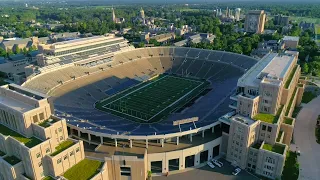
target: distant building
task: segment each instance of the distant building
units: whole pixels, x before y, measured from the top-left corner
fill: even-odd
[[[264,32],[264,28],[266,19],[266,15],[264,11],[265,10],[252,10],[254,11],[249,11],[247,15],[246,14],[245,23],[245,31],[247,32],[260,34]]]
[[[201,42],[208,43],[212,43],[216,37],[216,36],[211,34],[205,33],[200,33],[202,34],[197,34],[189,36],[185,35],[187,36],[186,39],[178,42],[174,43],[174,46],[182,47],[183,46],[189,46],[191,44],[197,44]]]
[[[145,14],[143,8],[142,10],[142,6],[140,12],[140,16],[143,20],[145,18]]]
[[[241,9],[240,8],[236,8],[235,11],[235,15],[234,18],[235,16],[235,21],[240,21]]]
[[[251,56],[258,58],[261,58],[268,54],[268,53],[275,52],[283,51],[285,49],[284,46],[284,42],[281,40],[268,40],[270,41],[266,41],[259,43],[257,48],[252,51]]]
[[[294,49],[296,49],[299,43],[299,37],[297,36],[284,36],[283,41],[285,45],[285,48]]]
[[[299,26],[303,31],[307,30],[311,30],[313,33],[315,29],[315,24],[313,23],[304,22],[300,22]]]
[[[115,12],[113,6],[112,8],[112,21],[117,24],[124,23],[125,21],[125,19],[123,18],[116,18]]]
[[[285,26],[289,25],[289,16],[285,16],[281,14],[274,16],[274,24],[276,25],[280,25]]]
[[[49,30],[55,30],[60,29],[64,27],[64,24],[47,24],[43,25],[43,27]]]

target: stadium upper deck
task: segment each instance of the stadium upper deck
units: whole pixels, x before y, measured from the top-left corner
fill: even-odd
[[[113,135],[117,134],[126,135],[143,135],[166,134],[195,130],[208,127],[217,121],[219,117],[228,112],[230,101],[229,97],[235,90],[238,78],[240,78],[246,70],[252,67],[258,61],[249,57],[232,53],[189,48],[165,47],[158,47],[156,48],[149,48],[137,49],[115,54],[110,62],[91,67],[74,65],[65,67],[58,70],[40,74],[25,83],[24,86],[56,97],[55,101],[56,113],[61,117],[65,117],[70,125],[95,132]],[[185,106],[184,110],[171,113],[167,118],[162,121],[151,124],[146,124],[135,122],[104,112],[102,112],[94,108],[94,103],[102,99],[118,93],[141,82],[146,81],[152,77],[163,73],[174,74],[183,77],[189,77],[208,80],[211,84],[209,89],[202,94],[203,98],[198,97]],[[199,121],[178,126],[173,126],[173,121],[191,118],[196,116]],[[193,106],[194,102],[198,105]]]

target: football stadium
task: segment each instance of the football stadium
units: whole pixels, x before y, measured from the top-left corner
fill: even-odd
[[[175,47],[159,47],[155,48],[134,49],[115,54],[107,63],[94,66],[70,66],[38,75],[24,84],[25,87],[53,96],[56,112],[59,116],[67,118],[69,124],[84,129],[109,135],[140,135],[144,136],[184,132],[205,127],[209,128],[221,116],[230,111],[229,105],[230,101],[229,96],[235,91],[237,82],[244,72],[256,63],[256,59],[242,55],[225,52]],[[176,125],[172,123],[183,119],[197,119],[197,121]]]
[[[228,52],[181,47],[161,47],[133,48],[124,38],[116,37],[111,38],[103,36],[66,41],[40,47],[42,54],[37,57],[38,64],[43,64],[42,67],[27,67],[32,73],[22,87],[47,95],[54,104],[55,116],[66,120],[70,136],[89,144],[87,148],[94,146],[92,150],[86,151],[86,156],[92,156],[121,164],[121,175],[127,176],[126,171],[122,172],[122,166],[130,166],[130,177],[142,177],[141,169],[146,172],[159,173],[164,173],[196,166],[214,157],[219,157],[227,146],[223,142],[222,130],[230,128],[223,126],[219,119],[237,107],[231,96],[236,93],[238,79],[257,63],[256,59],[246,56]]]

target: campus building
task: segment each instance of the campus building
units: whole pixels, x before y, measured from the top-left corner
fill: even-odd
[[[253,10],[248,12],[245,18],[245,31],[250,33],[254,33],[261,34],[264,32],[264,28],[266,20],[266,15],[264,11],[265,10]]]
[[[293,53],[288,52],[283,54],[272,53],[267,55],[241,77],[238,81],[237,93],[229,98],[234,101],[229,107],[235,110],[235,113],[230,113],[219,119],[230,128],[222,134],[228,142],[224,142],[226,150],[226,159],[235,165],[271,179],[280,178],[284,164],[287,150],[288,150],[292,137],[295,119],[291,117],[294,107],[300,104],[304,90],[305,84],[305,79],[300,79],[300,67],[297,63],[298,55]]]

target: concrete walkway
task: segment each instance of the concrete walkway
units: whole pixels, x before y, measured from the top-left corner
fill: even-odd
[[[300,169],[299,180],[319,180],[320,176],[320,145],[316,141],[315,134],[315,130],[316,120],[320,112],[320,95],[307,104],[303,105],[303,107],[296,118],[296,122],[294,130],[294,143],[291,147],[291,151],[300,150],[301,154],[298,158],[300,165]]]

